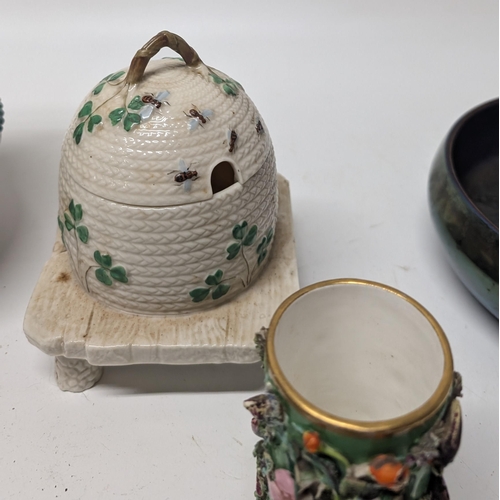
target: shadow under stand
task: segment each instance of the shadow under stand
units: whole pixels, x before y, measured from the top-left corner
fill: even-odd
[[[56,375],[59,388],[64,391],[81,392],[95,385],[102,376],[104,366],[139,364],[253,363],[260,359],[254,345],[255,332],[268,325],[273,314],[283,300],[299,288],[293,229],[289,184],[282,176],[278,175],[279,205],[274,243],[268,264],[254,284],[231,301],[213,309],[190,314],[162,316],[145,316],[129,314],[105,307],[86,294],[72,278],[68,256],[61,242],[57,240],[50,259],[45,265],[29,303],[24,320],[24,331],[29,341],[45,353],[55,357]]]

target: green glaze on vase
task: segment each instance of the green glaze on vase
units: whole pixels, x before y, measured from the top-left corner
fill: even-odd
[[[483,105],[467,114],[457,122],[439,148],[433,163],[429,181],[429,201],[432,218],[440,238],[445,248],[451,265],[463,283],[480,302],[493,314],[498,318],[498,180],[498,100]]]

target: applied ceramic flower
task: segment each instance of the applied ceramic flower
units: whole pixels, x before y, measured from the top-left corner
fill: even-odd
[[[256,346],[262,357],[267,392],[246,400],[244,405],[252,415],[252,429],[261,439],[256,445],[254,453],[257,461],[256,498],[260,500],[374,500],[427,500],[449,498],[443,476],[444,469],[454,458],[460,444],[462,424],[460,404],[456,398],[461,396],[462,384],[460,375],[454,371],[450,348],[442,330],[429,313],[411,298],[392,288],[372,282],[351,279],[330,281],[311,285],[289,297],[276,312],[268,329],[263,329],[256,337]]]

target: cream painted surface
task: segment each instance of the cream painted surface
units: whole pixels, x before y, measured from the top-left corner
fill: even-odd
[[[52,256],[45,266],[32,295],[24,320],[24,330],[30,342],[49,355],[85,359],[91,364],[105,366],[152,363],[163,364],[245,363],[253,363],[259,360],[254,343],[254,334],[267,325],[280,303],[299,288],[289,186],[284,177],[278,176],[280,202],[274,244],[263,270],[250,288],[219,307],[187,314],[160,316],[133,315],[106,307],[85,293],[71,274],[68,254],[59,240],[56,244]],[[71,374],[74,363],[60,361],[58,370],[60,386],[62,379],[73,379],[74,375],[65,375],[64,367]],[[68,387],[83,387],[79,382],[71,380]]]
[[[422,405],[435,391],[443,374],[444,356],[439,340],[431,324],[414,306],[397,295],[377,287],[358,284],[337,284],[315,290],[301,297],[289,306],[277,327],[275,339],[276,356],[286,378],[302,396],[321,409],[343,418],[367,421],[385,420],[405,414]]]
[[[231,300],[257,278],[266,262],[258,266],[256,248],[266,233],[275,227],[278,208],[278,190],[274,155],[272,151],[257,173],[243,185],[237,183],[216,194],[208,201],[168,207],[137,206],[115,203],[93,194],[82,188],[62,169],[60,173],[60,214],[64,213],[71,199],[83,206],[82,223],[88,227],[90,234],[88,244],[82,244],[74,233],[63,232],[70,260],[72,272],[79,284],[94,298],[103,304],[129,313],[158,315],[186,313],[209,309]],[[113,257],[113,265],[121,265],[126,269],[129,281],[125,284],[115,283],[110,288],[96,280],[94,253],[96,249]],[[233,226],[244,221],[259,228],[253,246],[245,248],[248,265],[242,257],[227,261],[227,247],[235,241],[232,235]],[[227,294],[215,301],[209,297],[202,302],[194,303],[189,294],[191,290],[205,286],[205,278],[219,269],[223,270],[231,287]]]
[[[89,134],[85,126],[80,144],[73,139],[73,132],[82,120],[75,114],[64,139],[60,166],[62,172],[67,171],[77,184],[100,197],[113,201],[133,205],[154,207],[187,204],[211,199],[210,173],[214,165],[225,160],[231,162],[241,183],[245,183],[259,170],[273,147],[266,127],[261,135],[256,132],[256,124],[259,119],[265,125],[257,109],[244,90],[239,89],[237,97],[228,95],[208,76],[202,75],[179,60],[167,58],[150,62],[142,80],[136,85],[128,86],[123,82],[124,76],[114,85],[106,84],[101,93],[96,96],[91,92],[85,97],[77,111],[89,100],[104,120]],[[154,95],[165,90],[170,92],[167,101],[147,119],[127,132],[121,122],[113,126],[108,117],[113,110],[127,105],[135,96]],[[199,173],[189,192],[184,191],[173,179],[175,171],[179,170],[179,159]],[[191,119],[189,112],[194,108],[199,111],[210,110],[212,114],[205,124],[190,130],[188,126]],[[228,152],[227,130],[235,130],[238,136],[233,153]],[[222,78],[228,78],[222,72],[211,70]]]
[[[83,207],[82,223],[89,230],[88,244],[82,244],[75,233],[64,235],[73,274],[83,289],[102,304],[130,313],[158,315],[186,313],[212,308],[229,301],[254,281],[261,272],[256,248],[268,232],[275,229],[278,195],[275,158],[270,136],[256,108],[243,89],[238,87],[237,95],[229,95],[210,76],[209,71],[224,79],[229,77],[214,69],[203,66],[204,71],[189,67],[177,59],[167,58],[150,62],[141,81],[133,86],[125,83],[125,74],[114,82],[107,82],[97,96],[91,91],[81,103],[92,101],[94,111],[103,118],[90,134],[86,125],[78,145],[72,133],[86,118],[75,115],[63,141],[59,178],[59,218],[63,221],[71,200]],[[122,122],[112,125],[108,115],[115,109],[125,109],[134,98],[165,91],[170,93],[159,109],[155,109],[150,117],[126,132]],[[127,272],[128,282],[106,286],[96,279],[94,254],[97,250],[112,257],[114,266],[122,266]],[[259,228],[254,245],[245,249],[248,254],[228,261],[227,247],[236,242],[232,236],[233,227],[244,221]],[[229,291],[222,297],[193,302],[190,292],[198,288],[204,288],[207,277],[219,270],[224,273],[224,282],[231,285]],[[221,162],[229,162],[233,168],[236,183],[213,195],[211,181],[213,168]],[[182,164],[198,174],[187,192],[175,178]],[[210,114],[203,124],[189,113],[193,109]],[[230,153],[228,134],[232,129],[238,136]],[[189,125],[193,120],[197,125],[193,130]],[[263,130],[256,130],[258,121]]]

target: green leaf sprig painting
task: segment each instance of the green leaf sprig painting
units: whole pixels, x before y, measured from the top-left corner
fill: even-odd
[[[64,233],[65,228],[69,234],[73,231],[76,250],[76,264],[73,260],[74,269],[79,273],[79,241],[87,245],[89,238],[89,229],[82,223],[83,213],[82,204],[75,204],[74,200],[71,198],[68,208],[63,214],[64,222],[58,216],[58,224],[61,234],[62,242],[66,248],[65,231]],[[71,259],[71,253],[69,253],[70,257]]]
[[[100,83],[96,86],[92,92],[93,95],[98,95],[103,89],[106,84],[117,80],[126,73],[123,71],[118,71],[120,72],[113,73],[102,79]]]
[[[107,286],[112,286],[114,280],[123,283],[128,283],[127,272],[123,266],[112,266],[112,257],[106,254],[102,254],[97,249],[94,253],[94,260],[99,265],[90,266],[85,273],[85,279],[87,291],[89,291],[88,280],[88,273],[91,269],[95,269],[95,275],[98,281]]]
[[[73,137],[77,145],[80,143],[82,138],[85,125],[87,125],[87,129],[90,134],[94,131],[94,127],[102,122],[102,116],[97,114],[93,111],[93,101],[87,101],[80,110],[77,117],[84,120],[75,128],[73,133]]]
[[[205,284],[210,287],[200,287],[190,291],[189,294],[193,302],[198,303],[206,299],[211,293],[214,300],[218,299],[228,293],[231,285],[227,283],[235,279],[240,279],[244,288],[249,285],[252,275],[257,267],[261,265],[268,253],[268,248],[272,241],[274,233],[271,227],[260,241],[255,251],[258,256],[252,270],[244,250],[254,245],[257,239],[258,228],[257,225],[249,226],[247,220],[235,225],[232,230],[232,236],[236,241],[228,246],[226,250],[226,260],[232,260],[241,255],[245,262],[247,271],[246,279],[240,276],[235,276],[223,279],[224,272],[219,268],[214,274],[209,275],[205,280]]]
[[[205,280],[205,284],[209,285],[208,289],[205,287],[197,288],[189,292],[193,302],[197,303],[202,301],[208,297],[211,292],[212,300],[216,300],[227,294],[230,288],[230,285],[226,283],[223,283],[223,271],[219,269],[215,273],[208,276]]]
[[[258,228],[255,224],[249,227],[247,221],[243,221],[241,224],[237,224],[233,227],[232,236],[237,242],[230,245],[226,250],[228,254],[226,257],[227,260],[232,260],[237,257],[240,253],[245,262],[247,270],[247,276],[243,283],[246,287],[250,281],[252,274],[248,260],[245,254],[245,247],[250,247],[255,241],[257,234]]]
[[[227,95],[236,96],[238,95],[240,89],[243,90],[243,87],[239,83],[232,79],[228,78],[225,79],[221,77],[213,72],[209,73],[209,75],[212,79],[215,84],[220,85],[222,89]]]
[[[88,241],[89,233],[88,228],[80,223],[82,219],[83,215],[83,210],[81,204],[75,204],[73,198],[68,205],[69,213],[64,211],[65,225],[68,231],[75,230],[80,240],[81,241],[86,244]]]
[[[141,109],[144,105],[140,96],[135,96],[129,103],[127,107],[123,107],[117,108],[110,112],[108,116],[113,126],[117,125],[119,122],[123,122],[123,126],[126,131],[130,131],[133,125],[141,123],[141,117],[139,113],[134,113],[127,110],[137,111]]]
[[[251,246],[254,242],[256,237],[258,228],[255,224],[249,228],[247,223],[248,222],[244,221],[240,224],[236,224],[233,229],[232,234],[234,239],[239,241],[236,243],[234,243],[227,248],[228,255],[226,260],[231,260],[235,258],[243,247],[247,246]]]
[[[124,70],[109,75],[100,82],[94,89],[91,94],[93,96],[98,96],[102,91],[106,85],[116,86],[119,89],[113,95],[96,105],[92,99],[88,100],[82,107],[78,113],[78,117],[81,121],[75,128],[73,132],[73,138],[78,146],[84,135],[85,128],[91,135],[94,131],[96,126],[104,124],[102,115],[97,112],[102,106],[119,95],[123,91],[129,87],[124,80],[120,80],[125,74]],[[134,125],[141,123],[141,116],[137,113],[129,112],[127,108],[131,110],[138,110],[144,105],[140,99],[140,96],[136,96],[128,105],[125,104],[126,94],[123,101],[123,106],[113,110],[108,116],[113,126],[122,121],[126,131],[130,131]]]
[[[274,234],[273,228],[271,227],[268,231],[266,235],[263,237],[256,250],[258,257],[257,263],[259,266],[263,262],[267,255],[267,251],[268,247],[272,241]]]
[[[73,260],[71,252],[67,252],[73,261],[73,268],[80,274],[79,242],[87,244],[89,240],[89,231],[87,227],[82,224],[83,212],[82,204],[76,204],[72,198],[67,209],[64,213],[64,222],[58,217],[58,224],[64,246],[66,247],[65,235],[65,228],[70,235],[72,231],[75,239],[76,255],[76,262]],[[110,255],[102,254],[98,251],[94,251],[94,260],[98,265],[89,266],[84,276],[86,289],[89,293],[88,278],[88,274],[91,269],[95,269],[95,275],[98,281],[108,286],[112,285],[114,280],[123,283],[128,283],[127,272],[123,266],[112,266],[112,259]]]

